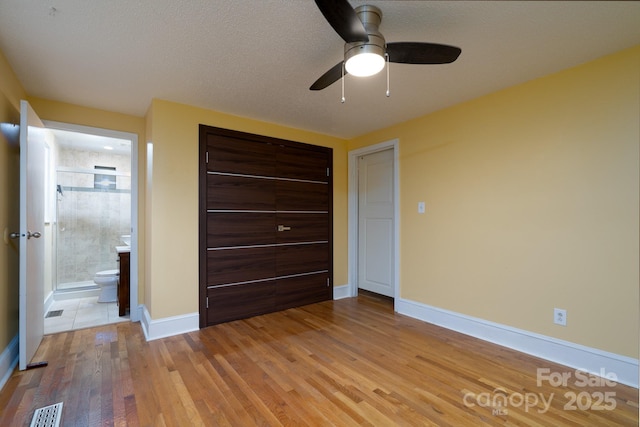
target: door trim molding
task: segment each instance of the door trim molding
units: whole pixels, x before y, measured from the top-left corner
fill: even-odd
[[[348,151],[348,231],[348,262],[349,296],[353,297],[357,296],[358,288],[358,220],[359,216],[358,207],[358,157],[390,149],[393,149],[394,165],[393,177],[394,205],[394,223],[393,227],[394,235],[394,263],[393,267],[394,287],[394,306],[399,296],[399,285],[400,281],[399,274],[400,246],[399,209],[399,139],[394,139],[358,149]]]
[[[122,139],[127,139],[131,141],[131,250],[130,273],[130,321],[140,321],[140,316],[139,311],[132,308],[138,306],[139,251],[138,250],[138,220],[139,216],[138,207],[139,196],[138,187],[139,180],[138,159],[138,135],[134,133],[114,130],[47,120],[43,120],[43,124],[48,128],[70,131]]]

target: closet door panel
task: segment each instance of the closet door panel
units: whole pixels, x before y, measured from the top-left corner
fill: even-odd
[[[199,213],[200,275],[200,327],[206,326],[324,300],[332,298],[332,180],[331,176],[332,150],[328,148],[200,125],[200,208]]]
[[[278,181],[276,185],[276,194],[277,192],[276,206],[279,211],[310,211],[327,212],[328,206],[329,189],[327,184],[313,183],[293,181]]]
[[[276,172],[275,161],[275,147],[271,144],[260,144],[253,141],[227,137],[223,136],[209,136],[208,146],[211,147],[207,166],[209,171],[247,175],[268,176],[275,176]]]
[[[207,311],[207,316],[210,324],[220,323],[244,318],[271,312],[276,310],[276,286],[275,281],[269,281],[258,283],[214,288],[207,291],[208,306]]]
[[[288,147],[279,147],[277,154],[277,175],[291,179],[307,180],[311,181],[328,182],[328,176],[327,169],[329,166],[327,153],[294,147],[286,146]]]
[[[327,242],[319,244],[298,244],[283,246],[279,246],[276,251],[276,270],[278,276],[284,276],[301,274],[305,274],[309,272],[327,271],[329,250]]]
[[[207,180],[207,209],[220,210],[266,210],[273,211],[275,208],[275,184],[274,180],[260,179],[249,177],[209,174]]]
[[[289,308],[310,304],[326,300],[331,298],[331,291],[330,287],[327,283],[327,274],[325,273],[277,280],[276,288],[277,310],[283,310]]]
[[[222,285],[274,278],[275,252],[275,247],[266,247],[262,248],[245,248],[214,250],[209,250],[207,255],[207,286]]]
[[[216,247],[225,247],[258,245],[271,244],[275,243],[276,216],[271,213],[239,212],[209,212],[207,215],[207,245],[209,248]]]
[[[306,213],[278,213],[276,220],[277,225],[281,225],[290,229],[277,232],[277,239],[278,243],[309,242],[326,241],[329,239],[329,229],[328,214]]]

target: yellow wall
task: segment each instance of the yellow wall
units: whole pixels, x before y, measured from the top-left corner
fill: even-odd
[[[401,261],[401,297],[464,314],[631,357],[638,358],[639,292],[639,244],[640,46],[546,77],[542,78],[349,141],[349,150],[395,138],[400,139]],[[567,309],[567,327],[552,323],[554,307]],[[426,215],[417,214],[417,202],[426,201]]]
[[[147,291],[145,303],[153,319],[169,317],[198,311],[198,170],[199,124],[208,125],[324,146],[333,147],[334,175],[334,285],[347,284],[347,194],[346,141],[327,136],[161,100],[153,100],[148,116],[150,123],[153,146],[153,167],[151,196],[148,200],[148,209],[151,214],[148,236],[153,238],[148,268],[151,276],[150,295]]]
[[[29,96],[27,99],[35,111],[42,120],[47,120],[113,130],[138,134],[139,146],[145,139],[145,119],[141,117],[86,107],[76,105],[58,101]]]
[[[0,134],[0,235],[6,231],[13,232],[19,230],[19,149],[17,135],[19,120],[19,103],[26,95],[21,85],[1,51],[0,54],[0,124],[3,130]],[[18,246],[13,240],[6,244],[4,240],[0,240],[0,353],[5,350],[10,342],[18,333]],[[2,133],[7,132],[9,139]]]
[[[349,150],[399,137],[400,143],[401,262],[401,297],[442,308],[631,357],[638,358],[639,181],[640,47],[635,48],[349,141]],[[31,97],[29,101],[42,119],[138,133],[139,141],[139,190],[140,298],[155,319],[198,312],[198,124],[204,124],[331,147],[334,151],[334,285],[347,284],[347,144],[344,140],[161,100],[153,100],[145,119]],[[0,242],[0,350],[17,334],[17,250]],[[0,135],[0,228],[17,228],[18,170],[18,150]],[[0,123],[18,123],[18,100],[27,96],[0,52]],[[568,327],[555,326],[551,322],[553,307],[568,309]],[[146,181],[146,141],[153,141],[153,172],[148,188]],[[427,214],[417,215],[417,201],[426,201]]]
[[[34,97],[28,97],[15,79],[1,88],[11,96],[14,121],[19,120],[18,107],[20,98],[27,98],[41,119],[134,133],[138,135],[139,211],[138,235],[139,241],[139,302],[144,303],[154,319],[198,312],[198,259],[197,255],[198,205],[197,193],[198,183],[198,127],[200,123],[331,147],[334,149],[334,239],[336,248],[334,252],[334,284],[339,285],[347,284],[347,186],[346,141],[313,133],[154,99],[146,117],[138,117]],[[0,306],[0,315],[6,315],[8,328],[4,337],[0,334],[0,348],[4,348],[17,331],[17,292],[15,305],[5,310]],[[147,141],[153,141],[153,173],[147,183]],[[3,180],[17,183],[19,151],[13,147],[15,180]],[[0,162],[8,161],[9,146],[4,144]],[[17,186],[13,194],[17,201]],[[1,302],[12,301],[9,297]],[[17,289],[8,285],[6,289]]]

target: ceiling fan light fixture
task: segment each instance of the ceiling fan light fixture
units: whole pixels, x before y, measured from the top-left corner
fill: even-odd
[[[397,42],[387,43],[384,37],[379,30],[382,19],[382,12],[378,7],[371,5],[361,5],[353,8],[348,0],[315,0],[316,4],[330,25],[345,42],[344,49],[344,59],[326,72],[310,86],[310,90],[321,90],[340,80],[344,83],[344,74],[350,74],[356,76],[370,76],[380,72],[387,64],[387,96],[389,96],[389,63],[418,64],[446,64],[454,62],[461,53],[461,49],[454,46],[424,42]]]
[[[384,57],[377,53],[368,52],[365,52],[352,56],[346,61],[345,66],[346,71],[353,76],[364,77],[375,75],[383,69],[385,65],[385,61]]]
[[[345,44],[344,60],[347,73],[355,76],[362,77],[371,76],[381,71],[385,65],[385,39],[377,31],[369,31],[369,42],[361,43],[363,42],[349,43]]]

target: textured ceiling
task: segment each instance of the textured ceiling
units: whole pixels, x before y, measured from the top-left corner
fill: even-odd
[[[369,78],[345,77],[346,104],[340,104],[340,82],[316,93],[307,89],[319,76],[342,59],[343,42],[324,19],[312,0],[109,0],[0,0],[0,46],[29,95],[140,116],[144,115],[154,97],[346,138],[353,137],[585,62],[640,43],[640,2],[588,1],[499,2],[469,1],[351,1],[352,5],[373,4],[382,9],[384,15],[380,29],[388,42],[417,41],[450,44],[462,48],[460,59],[449,65],[420,65],[390,64],[391,97],[385,97],[385,73]]]

